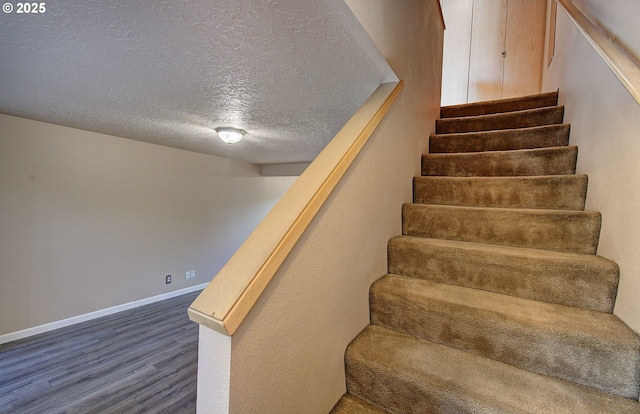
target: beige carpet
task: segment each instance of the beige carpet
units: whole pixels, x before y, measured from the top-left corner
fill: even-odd
[[[528,97],[442,108],[435,135],[430,138],[430,152],[422,157],[422,176],[414,179],[414,203],[402,207],[403,235],[390,240],[388,251],[389,272],[373,284],[370,295],[371,323],[349,346],[345,356],[347,392],[331,413],[640,413],[640,338],[612,313],[620,273],[617,264],[596,255],[601,221],[600,213],[584,210],[588,176],[575,174],[578,148],[569,146],[569,126],[562,124],[564,108],[557,106],[557,92]]]

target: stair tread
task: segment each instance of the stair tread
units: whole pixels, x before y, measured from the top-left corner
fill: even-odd
[[[509,111],[527,109],[538,107],[554,106],[557,105],[558,94],[557,91],[532,95],[488,101],[459,104],[445,106],[441,108],[441,117],[447,117],[485,114]]]
[[[564,146],[568,146],[570,128],[569,124],[556,124],[524,128],[445,134],[434,134],[429,137],[429,153],[474,152],[525,149]]]
[[[396,275],[388,274],[374,283],[371,289],[371,322],[388,328],[545,374],[555,376],[630,398],[637,398],[640,384],[640,338],[615,315],[578,308],[536,301],[485,291]]]
[[[477,251],[481,254],[497,253],[507,256],[516,256],[534,258],[538,260],[553,260],[580,265],[595,263],[599,263],[606,266],[617,266],[613,261],[598,255],[540,249],[489,244],[476,242],[460,241],[402,235],[390,239],[393,241],[406,241],[412,243],[427,245],[436,245],[446,247]]]
[[[561,124],[563,120],[564,110],[563,106],[548,107],[522,110],[484,115],[469,116],[446,118],[436,120],[436,133],[453,133],[522,128],[546,125]]]
[[[589,211],[478,207],[420,204],[404,204],[403,209],[403,234],[405,235],[523,247],[591,254],[596,254],[600,229],[601,217],[599,212]]]
[[[576,166],[578,148],[574,146],[565,146],[561,147],[554,147],[499,151],[422,154],[422,175],[429,176],[527,176],[552,175],[574,175]]]
[[[640,413],[640,405],[637,401],[605,393],[565,381],[517,368],[510,365],[389,330],[371,324],[352,342],[347,351],[347,387],[351,393],[370,396],[373,402],[391,411],[407,413],[441,412],[498,413],[539,413],[543,412],[566,413],[599,413],[606,412],[629,413]]]
[[[389,272],[428,280],[490,291],[530,299],[581,307],[609,313],[613,311],[619,276],[619,266],[614,262],[596,255],[469,242],[410,236],[403,235],[392,238],[389,243]]]
[[[482,207],[540,208],[574,210],[584,210],[585,204],[588,179],[586,175],[546,175],[542,176],[505,176],[493,177],[487,176],[475,177],[437,176],[426,176],[414,177],[414,203]]]
[[[515,297],[481,290],[418,279],[400,275],[387,274],[373,284],[379,286],[387,284],[391,289],[395,286],[401,291],[406,298],[436,300],[484,311],[521,323],[535,325],[541,330],[549,330],[560,333],[581,336],[585,336],[585,341],[598,340],[605,342],[618,342],[616,346],[636,349],[640,344],[637,336],[613,314]]]
[[[505,208],[484,207],[462,206],[439,205],[425,204],[416,204],[416,206],[426,206],[436,208],[445,208],[453,210],[470,211],[474,210],[479,211],[511,212],[518,214],[550,215],[565,215],[588,216],[600,215],[598,211],[588,210],[581,211],[577,210],[545,209]],[[410,202],[404,205],[406,206],[415,205]]]
[[[478,157],[487,158],[497,157],[520,154],[540,154],[548,152],[563,152],[577,150],[578,146],[560,146],[556,147],[537,148],[525,149],[510,150],[498,151],[488,151],[466,152],[444,153],[431,153],[423,154],[422,157],[427,158],[472,158]]]
[[[552,106],[550,107],[534,108],[519,110],[497,113],[477,115],[467,116],[452,117],[443,119],[440,121],[450,122],[454,122],[458,121],[465,122],[471,122],[482,119],[500,118],[504,118],[519,115],[523,115],[550,112],[564,107],[562,106]],[[477,131],[466,131],[469,132],[479,132]]]
[[[330,413],[331,414],[387,414],[387,411],[364,400],[348,393],[346,393],[339,401]]]
[[[570,130],[570,124],[553,124],[549,125],[545,125],[529,127],[514,128],[495,130],[474,131],[451,133],[435,133],[429,136],[443,139],[454,138],[466,138],[481,137],[496,134],[501,136],[524,135],[531,133],[561,130]]]

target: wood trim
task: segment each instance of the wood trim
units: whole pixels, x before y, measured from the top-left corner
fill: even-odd
[[[545,67],[542,69],[546,69],[550,65],[552,60],[555,53],[555,44],[556,24],[557,4],[556,0],[547,0],[547,8],[546,31],[545,54]]]
[[[443,12],[442,5],[442,0],[438,0],[438,8],[441,19],[443,25],[443,29],[446,30],[446,24]]]
[[[626,54],[616,41],[608,38],[606,34],[592,22],[568,0],[557,0],[557,2],[567,13],[570,18],[616,76],[632,96],[639,105],[640,103],[640,69]]]
[[[307,227],[380,122],[404,87],[404,81],[380,85],[377,89],[345,125],[278,202],[188,309],[189,317],[194,321],[231,337],[242,322]]]

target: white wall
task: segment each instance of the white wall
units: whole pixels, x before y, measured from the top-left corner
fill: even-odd
[[[640,61],[640,24],[638,24],[638,18],[640,15],[640,2],[636,0],[571,0],[590,20],[603,29],[632,56],[634,57],[636,61]]]
[[[549,91],[560,89],[559,102],[565,106],[565,122],[571,123],[570,144],[579,146],[578,172],[590,175],[586,209],[599,211],[604,215],[598,253],[620,264],[621,276],[615,313],[636,331],[640,331],[640,228],[640,107],[632,98],[563,11],[558,8],[555,55],[549,68],[544,74],[543,89]],[[637,28],[637,12],[632,20],[622,19],[608,22],[619,29],[620,33],[633,33]],[[617,11],[611,15],[621,15],[638,4],[635,0],[606,2],[608,8],[616,4]],[[640,38],[636,36],[633,40],[635,48],[640,49]],[[601,16],[603,20],[609,20],[608,14]]]
[[[346,346],[369,322],[368,295],[370,284],[387,272],[386,249],[388,239],[401,233],[401,205],[411,200],[413,176],[419,174],[420,155],[425,149],[439,111],[443,30],[438,0],[348,0],[347,2],[399,77],[407,82],[404,91],[305,232],[231,341],[231,377],[229,413],[328,413],[345,391],[344,356]],[[200,345],[215,353],[215,342],[202,336]],[[216,407],[199,402],[199,412],[217,412]],[[200,395],[210,392],[200,389]]]
[[[208,282],[296,178],[292,177],[261,177],[259,165],[179,150],[0,114],[0,335],[25,329],[203,283]],[[196,279],[184,279],[187,270],[196,270]],[[168,273],[173,276],[173,283],[166,286],[163,279]]]

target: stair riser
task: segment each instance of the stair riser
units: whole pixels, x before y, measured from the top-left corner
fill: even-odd
[[[514,318],[509,315],[470,306],[423,294],[419,289],[396,291],[385,284],[377,283],[372,286],[370,300],[372,323],[386,328],[513,365],[517,367],[563,379],[629,398],[638,398],[637,388],[640,381],[640,350],[637,346],[624,349],[611,348],[612,344],[590,336],[589,332],[575,333],[559,332]]]
[[[587,176],[581,176],[567,175],[565,176],[539,177],[487,178],[437,177],[415,177],[414,182],[414,203],[482,207],[546,209],[584,210],[587,187]]]
[[[596,212],[583,212],[531,210],[483,209],[413,204],[404,204],[403,209],[403,234],[413,236],[521,247],[591,254],[596,254],[601,222],[600,214]]]
[[[347,393],[341,399],[329,414],[388,414],[387,412],[376,406],[372,405],[366,401]]]
[[[391,367],[378,366],[370,361],[356,360],[348,362],[346,370],[346,382],[348,392],[367,399],[392,413],[413,414],[438,413],[443,414],[469,414],[482,412],[472,409],[478,402],[470,401],[472,397],[460,392],[448,390],[447,384],[443,384],[435,378],[433,383],[416,383],[409,378],[405,378]],[[490,411],[497,413],[517,413],[514,411]]]
[[[530,176],[574,174],[577,160],[577,147],[565,147],[561,148],[525,150],[519,151],[443,154],[428,154],[422,156],[422,176],[432,176],[468,177],[475,176]]]
[[[615,263],[599,257],[557,257],[544,251],[528,250],[515,252],[502,248],[493,250],[491,246],[479,246],[469,245],[461,247],[448,245],[428,244],[419,239],[399,237],[391,240],[388,249],[389,273],[403,275],[419,279],[484,290],[527,299],[537,300],[611,313],[614,306],[618,283],[619,269]]]
[[[549,126],[520,129],[492,131],[473,133],[433,135],[429,137],[429,153],[447,153],[513,150],[565,146],[569,145],[569,125],[555,125]]]
[[[441,117],[445,118],[467,116],[472,116],[523,110],[557,105],[558,97],[557,92],[553,92],[518,98],[506,99],[497,101],[466,104],[447,106],[441,108]]]
[[[500,114],[471,117],[449,118],[436,120],[436,133],[438,134],[471,132],[531,127],[556,124],[562,124],[564,111],[563,107],[546,108]]]

